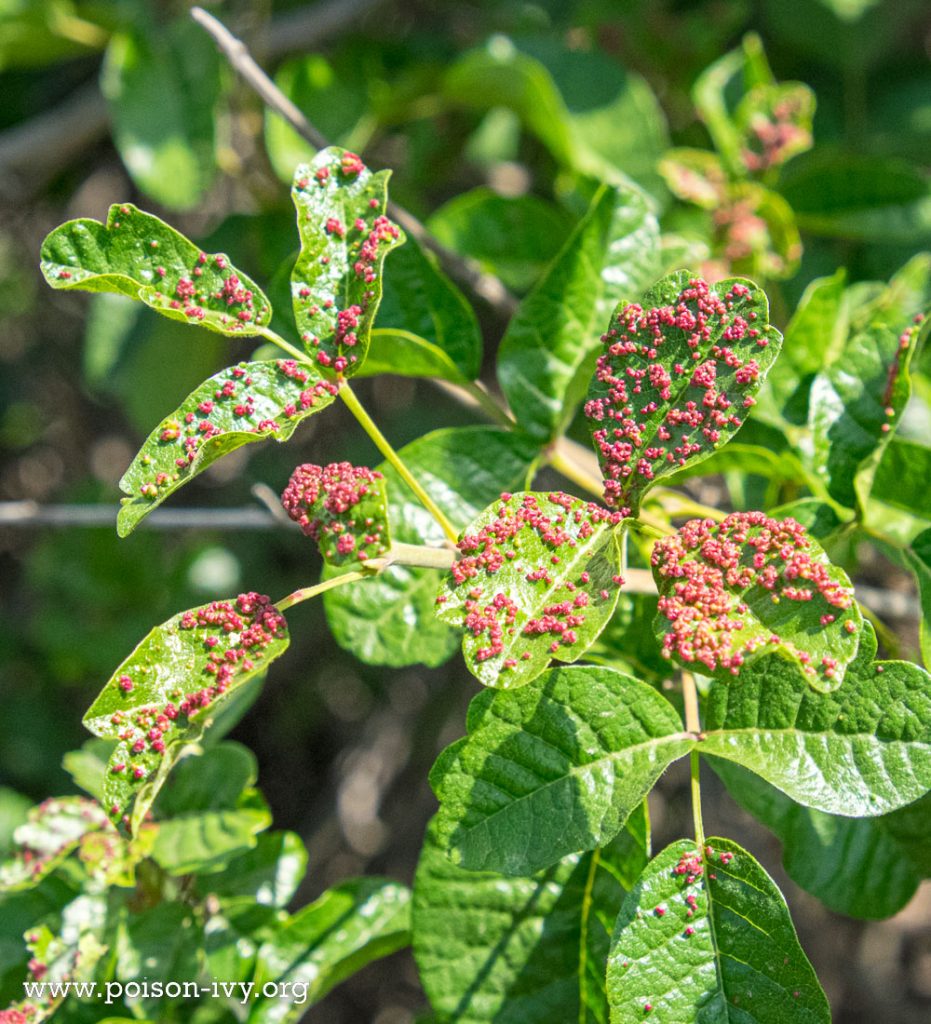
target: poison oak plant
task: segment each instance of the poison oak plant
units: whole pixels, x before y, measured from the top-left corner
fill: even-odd
[[[371,173],[356,154],[332,147],[295,171],[293,191],[301,249],[291,277],[294,336],[279,334],[268,297],[223,254],[205,253],[160,220],[129,205],[112,206],[107,222],[72,220],[49,234],[41,266],[52,288],[127,294],[165,317],[262,344],[252,358],[210,377],[155,427],[122,479],[121,536],[213,462],[247,443],[288,440],[303,420],[342,400],[385,459],[379,467],[298,465],[283,490],[283,506],[324,557],[324,580],[275,601],[255,591],[223,597],[157,625],[115,670],[83,720],[95,737],[68,765],[90,797],[46,801],[16,833],[17,852],[0,870],[4,913],[23,923],[31,981],[96,980],[133,1019],[290,1021],[364,964],[410,943],[437,1022],[828,1022],[830,1010],[776,885],[748,850],[703,832],[699,764],[705,758],[741,802],[783,839],[788,874],[832,908],[863,916],[886,916],[905,904],[930,865],[931,677],[910,662],[877,660],[877,639],[831,546],[869,520],[872,497],[910,507],[911,480],[892,481],[885,456],[909,395],[909,373],[931,287],[931,259],[917,256],[885,287],[847,293],[839,275],[813,283],[783,336],[770,322],[766,294],[748,278],[711,279],[665,265],[657,224],[637,189],[602,185],[574,233],[512,318],[498,352],[498,376],[511,413],[474,383],[482,356],[475,318],[455,288],[386,215],[388,172]],[[292,915],[284,912],[307,863],[298,837],[272,831],[250,753],[221,738],[242,694],[288,650],[290,608],[322,594],[335,640],[374,665],[442,664],[457,647],[480,685],[461,738],[441,754],[429,778],[440,807],[428,829],[412,889],[383,877],[348,880]],[[380,370],[445,379],[476,394],[497,425],[436,430],[395,452],[357,399],[350,378]],[[672,489],[691,475],[754,470],[777,458],[750,443],[726,446],[752,415],[787,432],[800,499],[780,510],[721,512]],[[647,796],[667,766],[684,757],[690,761],[694,820],[666,850],[652,851]],[[2,1023],[113,1018],[98,996],[44,989],[0,1013]],[[603,479],[593,481],[560,439],[578,412],[587,423]],[[919,575],[928,602],[928,535],[882,541]],[[754,92],[745,115],[764,151],[740,157],[748,171],[799,139],[761,133]],[[538,468],[548,464],[589,495],[533,487]],[[382,295],[407,317],[375,326]],[[15,952],[5,961],[16,980],[23,970]],[[658,684],[674,677],[682,698]]]

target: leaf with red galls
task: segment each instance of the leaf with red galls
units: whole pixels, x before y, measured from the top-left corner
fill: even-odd
[[[611,618],[623,582],[619,574],[620,556],[615,528],[621,520],[620,514],[561,492],[541,493],[504,494],[467,527],[458,544],[461,555],[450,571],[437,599],[437,615],[442,621],[464,628],[463,653],[469,669],[484,685],[504,689],[522,686],[539,675],[553,659],[570,663],[583,655]]]
[[[846,668],[857,654],[863,622],[850,581],[841,568],[832,565],[821,547],[795,519],[775,520],[760,512],[730,514],[721,523],[697,519],[687,522],[675,535],[661,539],[654,547],[651,562],[660,596],[654,625],[665,655],[699,671],[729,678],[749,659],[765,651],[777,651],[797,664],[814,688],[827,692],[841,686]]]
[[[710,455],[738,431],[754,402],[753,398],[779,351],[782,336],[768,322],[767,296],[751,282],[733,278],[712,286],[684,271],[666,277],[645,293],[642,304],[619,305],[602,340],[604,348],[590,386],[585,412],[605,479],[605,502],[627,515],[637,515],[644,493],[658,480]]]
[[[125,495],[118,519],[118,534],[124,538],[140,521],[180,487],[222,457],[244,445],[272,438],[280,442],[289,439],[301,421],[327,407],[337,395],[336,383],[322,380],[313,368],[287,359],[274,361],[242,363],[219,372],[199,386],[149,436],[119,483]]]
[[[120,665],[84,717],[84,725],[95,735],[119,740],[109,759],[104,790],[104,806],[111,819],[135,834],[182,748],[201,734],[213,709],[227,696],[267,669],[269,663],[288,649],[289,637],[285,618],[266,596],[245,592],[233,600],[217,601],[180,613],[152,630]]]
[[[336,566],[355,564],[387,555],[390,546],[385,479],[381,473],[346,462],[325,465],[303,464],[295,469],[282,496],[282,503],[290,518],[298,523],[305,534],[317,542],[321,555],[327,563]]]
[[[321,367],[347,377],[356,373],[364,361],[382,291],[381,279],[384,260],[389,252],[404,241],[404,234],[386,215],[388,171],[371,172],[357,155],[334,146],[319,152],[312,163],[297,166],[292,189],[302,247],[290,279],[295,320],[305,347]]]
[[[106,224],[90,219],[71,220],[55,229],[44,240],[41,251],[41,269],[49,285],[56,289],[119,293],[138,300],[171,319],[202,326],[224,335],[255,336],[271,322],[272,312],[268,299],[252,280],[232,266],[226,254],[207,254],[159,218],[140,210],[131,204],[111,205]]]

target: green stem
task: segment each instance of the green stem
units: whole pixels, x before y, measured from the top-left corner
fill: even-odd
[[[295,605],[310,599],[328,590],[371,577],[374,573],[370,571],[353,571],[331,578],[313,586],[299,589],[276,603],[275,607],[281,612]]]
[[[291,344],[270,328],[266,327],[261,327],[258,333],[279,347],[284,351],[293,356],[298,361],[314,365],[309,355]]]
[[[394,468],[412,491],[441,527],[448,540],[455,545],[458,540],[458,532],[420,484],[365,410],[347,383],[342,382],[339,392],[341,398],[381,453]]]
[[[476,381],[459,385],[464,392],[471,396],[490,419],[499,425],[510,429],[516,425],[513,419],[480,382]]]
[[[603,491],[602,481],[592,476],[583,468],[568,458],[558,449],[554,448],[547,453],[547,460],[552,468],[584,490],[601,498]]]
[[[700,759],[697,750],[690,752],[690,770],[693,817],[696,842],[700,849],[704,849],[704,832],[702,818],[700,783]],[[697,690],[694,677],[690,672],[682,672],[682,683],[686,722],[686,729],[697,737],[701,735],[701,726]]]

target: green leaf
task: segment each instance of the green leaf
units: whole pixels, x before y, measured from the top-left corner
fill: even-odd
[[[776,834],[783,846],[783,866],[791,879],[835,912],[862,919],[883,919],[891,916],[908,903],[918,886],[919,876],[900,846],[883,826],[885,818],[845,818],[801,806],[777,789],[738,765],[710,757],[712,766],[738,804]]]
[[[728,182],[726,172],[718,156],[710,151],[688,148],[675,148],[668,150],[660,162],[659,169],[668,187],[678,198],[706,209],[713,209],[721,205],[726,199]]]
[[[659,273],[658,227],[641,194],[630,189],[605,187],[597,193],[588,211],[545,274],[520,305],[509,324],[498,353],[498,380],[520,426],[538,441],[548,441],[565,431],[584,393],[593,365],[598,332],[607,320],[611,307],[623,297],[636,297]]]
[[[917,581],[921,608],[920,637],[920,646],[925,667],[931,669],[931,527],[915,537],[905,552],[905,558]]]
[[[655,637],[652,625],[656,614],[657,600],[656,595],[638,594],[628,594],[622,591],[618,599],[617,607],[607,626],[586,654],[586,660],[618,669],[652,685],[657,685],[672,675],[669,660],[662,657],[661,648]]]
[[[668,765],[688,752],[694,744],[671,705],[650,686],[609,668],[556,668],[531,684],[513,691],[480,693],[471,704],[467,723],[469,734],[442,752],[431,773],[431,783],[441,803],[436,822],[438,840],[454,862],[469,870],[488,870],[523,876],[547,868],[569,854],[604,846],[613,839]]]
[[[257,1002],[248,1017],[249,1024],[289,1024],[302,1018],[308,1007],[318,1002],[337,984],[371,962],[406,946],[410,941],[410,890],[402,885],[376,876],[346,881],[326,891],[320,898],[291,917],[282,925],[273,939],[263,944],[259,951],[255,980],[257,989],[270,982],[289,983],[294,996],[304,995],[302,1000],[291,1003],[285,998],[263,999]]]
[[[917,665],[899,661],[874,662],[877,643],[871,625],[864,624],[858,657],[848,668],[843,686],[829,695],[812,690],[796,667],[777,654],[768,654],[748,665],[730,685],[715,685],[708,696],[701,752],[731,760],[751,770],[799,803],[832,814],[853,817],[881,815],[914,801],[931,789],[931,676]]]
[[[110,827],[107,817],[96,802],[82,797],[51,798],[30,810],[26,821],[15,829],[13,836],[17,848],[11,857],[0,863],[0,894],[33,888],[64,861],[77,847],[82,838],[91,832]]]
[[[114,745],[112,740],[100,739],[92,739],[86,741],[78,750],[70,751],[63,756],[62,765],[72,778],[73,782],[100,803],[103,799],[106,766]]]
[[[208,255],[163,221],[128,204],[111,205],[106,224],[90,219],[71,220],[55,229],[45,238],[41,250],[41,268],[47,282],[55,289],[118,293],[136,299],[174,320],[201,325],[224,335],[256,336],[271,322],[272,311],[267,299],[255,283],[231,265],[225,253]]]
[[[193,31],[186,20],[179,18],[162,27],[148,22],[147,17],[139,28],[114,34],[108,47],[101,76],[101,89],[108,102],[115,144],[136,185],[159,203],[177,210],[193,209],[199,204],[216,175],[215,132],[216,110],[221,92],[220,60],[215,45],[205,32]]]
[[[371,172],[356,155],[334,146],[321,151],[310,164],[301,164],[295,170],[292,191],[302,248],[290,278],[295,320],[305,346],[321,365],[349,377],[356,373],[364,363],[382,292],[383,261],[390,251],[405,241],[405,236],[385,215],[389,171]]]
[[[362,147],[367,135],[367,82],[364,76],[339,73],[322,54],[310,54],[287,61],[279,67],[274,76],[275,84],[311,121],[324,136],[350,148]],[[265,115],[265,144],[271,165],[279,179],[290,184],[295,165],[313,160],[316,151],[281,115],[266,106]],[[358,143],[353,139],[359,132]]]
[[[635,811],[619,836],[601,850],[567,856],[548,869],[528,877],[505,876],[490,871],[469,872],[449,862],[430,827],[415,877],[413,911],[413,945],[420,978],[431,1003],[446,1022],[461,1024],[515,1024],[578,1021],[582,1024],[608,1024],[604,977],[609,941],[617,908],[647,862],[647,829],[643,810]]]
[[[532,285],[565,242],[573,226],[571,218],[559,207],[532,194],[513,197],[502,196],[485,187],[478,187],[455,197],[433,213],[426,222],[429,231],[442,244],[460,254],[476,260],[484,271],[498,276],[508,288],[522,293]]]
[[[384,276],[382,300],[377,321],[380,330],[373,332],[372,345],[364,370],[365,374],[385,372],[409,376],[437,376],[458,382],[474,380],[480,374],[483,348],[481,334],[474,311],[456,286],[436,266],[432,258],[422,250],[412,237],[392,256],[390,271]],[[428,353],[427,366],[420,365]]]
[[[214,871],[228,864],[232,858],[255,847],[258,833],[271,826],[271,816],[261,796],[251,787],[256,780],[257,768],[254,755],[244,747],[227,741],[199,755],[186,757],[177,765],[167,786],[162,789],[154,809],[159,825],[151,857],[169,874],[178,875]]]
[[[651,562],[660,597],[654,627],[667,656],[724,679],[742,675],[762,651],[774,651],[792,663],[792,670],[818,690],[827,691],[842,686],[847,668],[857,654],[864,622],[845,571],[832,564],[821,547],[794,519],[776,520],[760,512],[733,513],[720,522],[692,519],[675,534],[660,540],[654,547]]]
[[[809,424],[812,435],[810,459],[814,471],[825,479],[832,497],[851,508],[868,492],[872,471],[901,416],[910,395],[909,366],[921,333],[915,318],[925,313],[931,300],[931,255],[921,254],[909,262],[892,279],[887,290],[867,309],[865,321],[858,322],[837,359],[813,379],[810,395]]]
[[[664,278],[644,295],[642,304],[619,305],[603,338],[603,351],[590,385],[585,411],[605,479],[606,502],[636,516],[643,495],[657,480],[708,457],[740,428],[759,388],[780,349],[781,335],[768,322],[767,296],[751,282],[732,278],[711,286],[684,270]]]
[[[928,482],[931,478],[931,447],[905,439],[893,438],[887,445],[877,466],[870,493],[870,500],[904,510],[924,519],[931,519],[931,503],[928,496]]]
[[[795,211],[799,227],[809,233],[857,241],[904,245],[916,247],[931,243],[931,192],[924,171],[919,167],[890,157],[837,152],[821,148],[809,158],[798,161],[784,177],[781,192]]]
[[[329,625],[336,641],[367,664],[399,666],[421,663],[433,667],[447,661],[459,644],[458,634],[434,615],[438,576],[435,570],[395,565],[368,580],[331,590],[323,596]],[[491,427],[467,427],[436,430],[400,449],[400,456],[456,527],[461,527],[504,491],[523,486],[537,450],[511,432]],[[445,542],[441,529],[388,463],[380,465],[392,495],[388,510],[391,535],[398,542],[436,545]],[[329,568],[324,571],[325,580],[336,572]]]
[[[807,415],[809,377],[817,373],[841,351],[848,329],[848,310],[844,300],[846,271],[841,267],[830,277],[817,278],[807,286],[785,331],[781,354],[771,369],[759,395],[759,406],[756,414],[779,424],[783,418],[793,423],[805,422]]]
[[[611,618],[622,583],[617,531],[620,515],[562,492],[505,492],[466,527],[459,542],[460,557],[447,574],[437,599],[437,616],[443,621],[464,629],[462,648],[468,669],[485,685],[504,689],[522,686],[540,674],[553,659],[571,662],[582,656]]]
[[[756,860],[733,841],[712,837],[702,852],[689,840],[678,840],[652,860],[619,912],[607,970],[612,1024],[642,1023],[646,1014],[660,1022],[738,1021],[755,1024],[830,1024],[830,1009],[813,969],[801,948],[782,893]]]
[[[197,880],[198,891],[206,898],[212,895],[226,901],[243,898],[263,906],[284,907],[292,898],[306,871],[308,855],[303,841],[293,832],[274,832],[258,836],[256,847],[232,859],[221,872],[199,873]]]
[[[300,422],[330,405],[338,391],[333,383],[321,380],[312,367],[296,364],[294,360],[241,363],[216,374],[198,387],[151,432],[119,483],[125,495],[118,519],[118,534],[125,538],[145,516],[195,476],[227,454],[245,445],[272,438],[280,442],[290,439]]]
[[[267,599],[256,594],[242,594],[234,600],[219,601],[180,613],[153,629],[117,669],[84,717],[84,724],[94,735],[120,740],[110,758],[104,794],[106,807],[113,821],[123,820],[134,834],[172,768],[189,744],[199,738],[225,697],[259,674],[288,648],[289,638],[284,618]]]

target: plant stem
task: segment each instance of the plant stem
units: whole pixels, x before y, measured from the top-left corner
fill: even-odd
[[[381,453],[394,468],[412,491],[441,527],[448,540],[455,545],[458,540],[458,532],[420,484],[365,410],[347,383],[343,382],[339,391],[339,395]]]
[[[447,546],[439,547],[431,547],[393,542],[390,550],[386,558],[386,565],[397,564],[420,567],[448,570],[456,560],[456,552]]]
[[[704,849],[704,832],[702,818],[700,783],[700,759],[697,750],[690,752],[690,770],[693,817],[696,841],[700,849]],[[697,737],[701,735],[701,726],[697,690],[694,677],[690,672],[682,672],[682,686],[685,709],[686,729]]]
[[[548,453],[547,460],[553,469],[584,490],[601,498],[603,492],[602,481],[589,474],[585,469],[566,457],[558,448],[554,447]]]
[[[651,493],[650,497],[658,501],[666,512],[671,516],[682,514],[690,514],[719,521],[725,519],[727,514],[715,508],[698,502],[692,499],[688,495],[665,488],[658,488]]]
[[[515,422],[505,409],[499,404],[480,381],[464,383],[460,386],[468,395],[472,396],[478,405],[492,421],[506,428],[511,428],[515,427]]]
[[[270,328],[264,327],[259,329],[259,333],[269,341],[270,341],[292,356],[298,361],[313,365],[312,361],[306,352],[301,351],[283,338]]]
[[[275,607],[281,612],[295,605],[310,599],[328,590],[368,578],[375,574],[371,571],[353,571],[331,578],[313,586],[299,589],[276,603]]]

